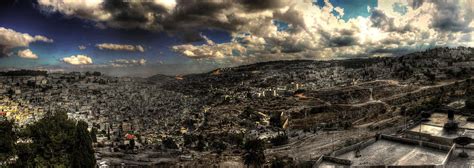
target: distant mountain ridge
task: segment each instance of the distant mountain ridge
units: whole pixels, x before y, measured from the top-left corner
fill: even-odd
[[[178,78],[160,75],[154,76],[148,79],[156,81],[161,78],[160,83],[164,83],[163,87],[170,89],[176,89],[189,93],[193,92],[197,93],[201,92],[207,88],[221,88],[244,87],[270,88],[290,83],[303,83],[312,84],[317,88],[322,88],[342,85],[346,85],[354,81],[368,81],[380,79],[396,79],[404,82],[413,83],[464,77],[474,74],[474,48],[459,47],[457,48],[436,48],[420,52],[413,53],[397,57],[389,57],[358,59],[336,60],[321,61],[313,60],[300,60],[264,62],[229,68],[220,68],[206,73],[185,75]]]

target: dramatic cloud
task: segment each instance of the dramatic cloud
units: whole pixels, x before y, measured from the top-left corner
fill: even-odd
[[[231,64],[284,59],[328,59],[359,56],[387,56],[439,46],[474,46],[472,38],[474,26],[471,0],[435,0],[415,1],[409,0],[379,1],[379,8],[368,8],[372,14],[369,18],[359,17],[346,20],[342,19],[345,9],[332,5],[328,0],[324,0],[325,6],[321,7],[314,4],[312,0],[183,0],[126,1],[106,0],[89,1],[81,0],[77,1],[61,0],[39,0],[39,4],[42,10],[48,12],[58,12],[70,17],[74,17],[94,21],[97,26],[117,28],[138,28],[153,31],[164,31],[182,36],[188,42],[203,40],[207,42],[201,45],[191,44],[181,44],[170,48],[186,57],[203,60],[208,60]],[[229,32],[232,36],[232,41],[218,44],[198,33],[203,29],[217,29]],[[287,24],[286,30],[280,30],[274,21]],[[129,45],[126,50],[137,50],[135,46]]]
[[[241,26],[235,31],[231,42],[212,45],[207,44],[201,45],[184,44],[171,47],[175,51],[190,58],[207,59],[225,63],[241,63],[285,59],[330,59],[339,57],[370,56],[387,56],[396,55],[437,46],[474,46],[472,39],[473,30],[472,5],[465,5],[466,1],[461,2],[451,0],[445,1],[430,1],[404,6],[405,12],[396,12],[393,4],[391,9],[371,9],[372,15],[367,18],[360,17],[347,20],[339,19],[344,12],[331,4],[326,0],[324,7],[315,6],[306,1],[295,1],[286,8],[274,9],[270,14],[263,12],[254,16],[248,21],[248,25]],[[284,31],[278,30],[277,26],[272,23],[273,19],[288,23],[288,29]]]
[[[24,49],[26,50],[22,50],[18,51],[17,55],[22,58],[31,59],[38,59],[38,56],[35,54],[29,49]]]
[[[145,65],[147,61],[144,59],[137,59],[139,60],[133,59],[118,59],[110,61],[110,65],[113,67],[121,67],[138,66]]]
[[[28,47],[30,43],[41,41],[42,42],[53,42],[53,40],[46,37],[40,35],[32,36],[26,33],[22,33],[14,31],[14,30],[2,27],[0,27],[0,57],[10,55],[10,49],[18,47]]]
[[[143,52],[145,51],[143,47],[140,45],[135,45],[117,44],[105,43],[101,43],[103,44],[97,44],[96,47],[102,50],[108,50],[125,51],[134,51]]]
[[[437,11],[433,13],[433,20],[431,26],[442,31],[454,32],[465,31],[472,31],[473,27],[469,27],[473,17],[472,8],[463,9],[460,5],[462,3],[451,3],[448,1],[439,1],[437,4]]]
[[[91,57],[84,55],[74,55],[72,56],[63,58],[62,61],[63,61],[68,64],[75,65],[85,65],[92,64],[93,62]]]
[[[38,2],[41,6],[43,11],[48,12],[53,12],[57,11],[69,17],[78,17],[84,19],[89,19],[95,21],[104,21],[109,19],[112,17],[110,13],[107,12],[102,9],[103,0],[38,0]]]

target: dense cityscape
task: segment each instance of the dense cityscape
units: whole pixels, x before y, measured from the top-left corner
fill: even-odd
[[[398,135],[399,131],[416,123],[421,111],[440,112],[450,109],[459,114],[470,114],[468,103],[472,94],[473,48],[438,48],[394,58],[380,58],[333,61],[282,61],[262,63],[231,68],[216,69],[208,73],[179,76],[158,75],[148,78],[112,77],[96,72],[51,73],[25,70],[4,72],[1,76],[0,92],[2,96],[0,110],[6,120],[13,120],[19,129],[62,111],[67,113],[68,118],[87,122],[87,128],[93,135],[93,145],[98,165],[135,165],[150,166],[154,165],[183,166],[197,165],[236,166],[256,162],[270,165],[284,158],[285,164],[308,164],[326,154],[348,146],[369,140],[377,134]],[[241,157],[246,153],[246,143],[255,139],[263,141],[262,160],[248,161]],[[31,143],[28,139],[22,142]]]
[[[348,167],[381,168],[466,168],[474,166],[474,0],[0,0],[0,168],[127,168],[131,167],[198,168],[328,168]]]

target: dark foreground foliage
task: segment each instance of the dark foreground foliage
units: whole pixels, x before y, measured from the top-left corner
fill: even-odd
[[[53,115],[49,115],[30,125],[23,129],[14,129],[13,122],[5,121],[1,123],[0,132],[1,133],[0,140],[2,147],[0,154],[0,163],[9,167],[78,167],[95,167],[96,163],[92,142],[91,134],[87,129],[87,122],[68,119],[66,113],[62,112],[58,112]],[[19,143],[11,143],[18,140]]]

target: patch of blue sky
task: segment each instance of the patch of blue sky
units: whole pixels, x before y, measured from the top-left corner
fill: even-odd
[[[399,13],[403,15],[407,13],[408,11],[408,7],[405,5],[398,2],[393,4],[393,9],[394,11]]]
[[[371,13],[368,9],[368,8],[372,9],[378,6],[378,1],[376,0],[330,0],[329,2],[335,7],[339,7],[344,9],[344,14],[341,18],[346,21],[352,18],[356,18],[360,16],[363,17],[368,17],[372,14]],[[326,5],[325,4],[324,0],[314,0],[313,3],[314,4],[320,7],[324,7]],[[335,16],[339,16],[339,15],[336,11],[332,11]]]
[[[273,20],[273,23],[276,27],[277,25],[277,30],[280,31],[284,31],[288,29],[289,27],[288,23],[287,23],[283,21],[277,20]]]

